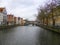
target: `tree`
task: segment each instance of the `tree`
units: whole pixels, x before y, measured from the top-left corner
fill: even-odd
[[[45,6],[45,7],[40,6],[43,7],[39,9],[37,19],[40,20],[41,23],[45,24],[45,18],[46,20],[46,25],[50,24],[49,23],[48,20],[51,19],[52,19],[52,26],[55,26],[55,15],[60,15],[60,3],[58,2],[56,3],[57,0],[52,0],[52,1],[49,5],[48,2]]]

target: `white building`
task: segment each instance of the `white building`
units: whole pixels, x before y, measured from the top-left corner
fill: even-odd
[[[21,22],[21,18],[19,17],[18,17],[18,22],[19,26]]]
[[[0,25],[5,24],[7,24],[7,13],[5,8],[0,8]]]
[[[16,24],[19,24],[18,17],[16,17]]]

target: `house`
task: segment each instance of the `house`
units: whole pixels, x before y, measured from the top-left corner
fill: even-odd
[[[20,25],[24,26],[23,25],[25,24],[25,20],[22,18],[20,18]]]
[[[19,26],[21,22],[21,18],[19,17],[18,17],[18,22]]]
[[[2,24],[6,25],[7,23],[7,13],[6,8],[2,7],[0,7],[0,25],[4,25]]]
[[[14,15],[12,14],[8,14],[7,17],[7,24],[10,25],[14,25]]]
[[[14,17],[14,24],[16,24],[17,26],[18,22],[18,17]]]
[[[16,17],[14,17],[14,24],[16,24]]]
[[[60,15],[58,15],[55,20],[55,24],[56,26],[60,26]]]

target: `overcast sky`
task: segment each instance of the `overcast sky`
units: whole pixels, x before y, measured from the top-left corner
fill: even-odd
[[[40,6],[43,5],[44,5],[44,3],[48,0],[0,0],[0,7],[3,6],[1,7],[6,7],[8,14],[12,13],[13,15],[14,13],[14,17],[15,16],[19,17],[17,16],[31,20],[35,20],[35,14],[37,14],[37,10],[39,6],[40,4]]]

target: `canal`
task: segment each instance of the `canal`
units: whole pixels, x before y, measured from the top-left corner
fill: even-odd
[[[36,26],[21,26],[17,27],[9,29],[0,30],[0,45],[60,45],[60,34],[58,34],[54,32],[47,30],[41,28]]]

